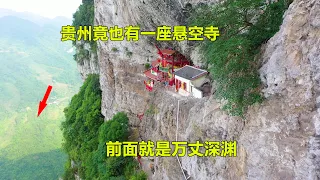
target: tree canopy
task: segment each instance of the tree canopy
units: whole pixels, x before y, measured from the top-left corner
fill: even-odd
[[[79,6],[77,10],[73,15],[73,20],[72,25],[76,27],[77,30],[80,26],[93,26],[94,24],[94,1],[92,0],[83,0],[81,5]],[[76,61],[80,60],[89,59],[89,51],[88,51],[82,47],[84,45],[76,47],[78,48],[78,53],[75,54],[74,58]],[[88,42],[90,45],[91,51],[95,53],[97,52],[97,43],[94,41],[88,41]],[[76,45],[76,41],[73,41],[73,45]]]
[[[286,0],[281,0],[267,5],[264,0],[248,0],[244,1],[234,0],[227,0],[215,6],[203,5],[196,8],[189,19],[189,25],[195,25],[204,27],[213,25],[219,28],[220,35],[215,42],[205,41],[201,47],[211,74],[217,85],[215,96],[219,99],[224,99],[228,101],[223,107],[232,115],[243,116],[248,106],[263,100],[260,94],[260,88],[261,82],[258,74],[259,62],[255,57],[260,50],[260,46],[273,36],[278,31],[282,21],[282,17],[289,4]]]
[[[82,179],[132,179],[139,177],[141,180],[146,179],[146,175],[143,171],[139,170],[137,162],[131,157],[106,157],[106,142],[111,141],[118,141],[122,142],[127,140],[129,135],[129,120],[126,114],[122,112],[116,113],[111,120],[104,122],[103,117],[101,114],[101,93],[98,75],[89,75],[80,90],[78,94],[74,95],[68,107],[64,110],[66,121],[62,123],[62,128],[64,139],[63,149],[67,152],[69,159],[65,168],[64,179],[74,179],[74,174],[78,173]],[[74,161],[74,167],[71,167],[71,160]]]

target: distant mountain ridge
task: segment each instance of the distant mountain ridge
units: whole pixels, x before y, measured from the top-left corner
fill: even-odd
[[[58,17],[53,19],[45,18],[29,13],[17,13],[13,11],[0,9],[0,103],[0,180],[13,179],[58,179],[63,172],[63,164],[68,160],[64,152],[60,151],[62,140],[62,133],[59,126],[64,119],[63,111],[72,97],[77,91],[81,83],[81,79],[77,69],[76,62],[73,60],[72,53],[67,52],[72,48],[72,42],[61,42],[61,35],[60,33],[62,25],[71,24],[63,17]],[[39,117],[36,116],[39,102],[43,97],[45,90],[51,84],[53,88],[48,99],[48,105]]]
[[[33,13],[27,12],[18,12],[8,9],[0,8],[0,18],[6,16],[12,16],[27,20],[28,20],[40,26],[49,25],[57,26],[68,25],[72,23],[72,19],[66,17],[60,16],[58,16],[52,19],[38,15]]]

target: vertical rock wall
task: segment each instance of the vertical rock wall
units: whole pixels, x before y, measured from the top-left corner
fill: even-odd
[[[143,140],[166,140],[175,141],[177,125],[176,117],[178,100],[180,99],[178,136],[178,140],[193,142],[197,140],[203,141],[238,140],[238,156],[229,158],[216,157],[212,158],[204,157],[184,157],[180,158],[183,168],[192,179],[308,179],[312,180],[319,179],[320,155],[320,63],[320,2],[316,0],[295,0],[286,13],[280,30],[267,44],[261,60],[263,64],[260,70],[261,79],[265,86],[263,90],[266,100],[262,103],[250,107],[245,120],[235,117],[230,117],[220,109],[220,103],[211,97],[202,99],[184,98],[168,92],[158,91],[151,93],[144,90],[143,79],[144,64],[156,58],[156,50],[150,40],[143,37],[137,42],[98,42],[98,56],[101,88],[103,92],[102,112],[108,120],[115,113],[122,110],[129,114],[132,126],[139,128],[140,135]],[[186,1],[172,0],[155,1],[147,0],[134,1],[124,0],[95,0],[95,23],[99,25],[112,26],[116,25],[120,27],[139,24],[142,30],[154,30],[159,25],[179,25],[184,22],[181,5],[185,5]],[[152,179],[179,179],[183,178],[181,170],[175,158],[157,157],[155,161],[155,173]],[[197,57],[191,54],[195,52],[185,44],[170,44],[166,43],[161,46],[172,46],[184,53],[195,62]],[[153,104],[156,110],[153,114],[145,115],[142,121],[138,121],[137,114],[145,111]],[[130,57],[127,52],[133,52]]]
[[[88,51],[88,57],[77,57],[77,62],[78,70],[83,80],[90,74],[99,74],[99,68],[98,59],[97,55],[93,52],[92,52],[89,44],[87,43],[81,42],[77,42],[76,49],[78,55],[79,53],[79,47],[81,44],[84,48],[84,50]]]

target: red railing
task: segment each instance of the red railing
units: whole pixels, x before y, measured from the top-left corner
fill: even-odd
[[[149,85],[148,86],[148,82],[147,84],[145,80],[144,83],[146,87],[146,88],[148,91],[152,91],[153,87]]]
[[[174,85],[175,79],[174,79],[170,81],[169,80],[169,85],[172,86]]]
[[[147,85],[146,84],[146,88],[148,91],[152,91],[153,88],[151,86]]]
[[[141,121],[144,115],[144,113],[140,113],[138,114],[137,115],[137,116],[140,120]]]

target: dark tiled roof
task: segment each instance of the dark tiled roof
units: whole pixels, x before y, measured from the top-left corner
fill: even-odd
[[[207,72],[207,71],[187,65],[175,72],[173,73],[176,75],[186,79],[191,80],[196,79],[196,78],[201,76],[208,73]]]

